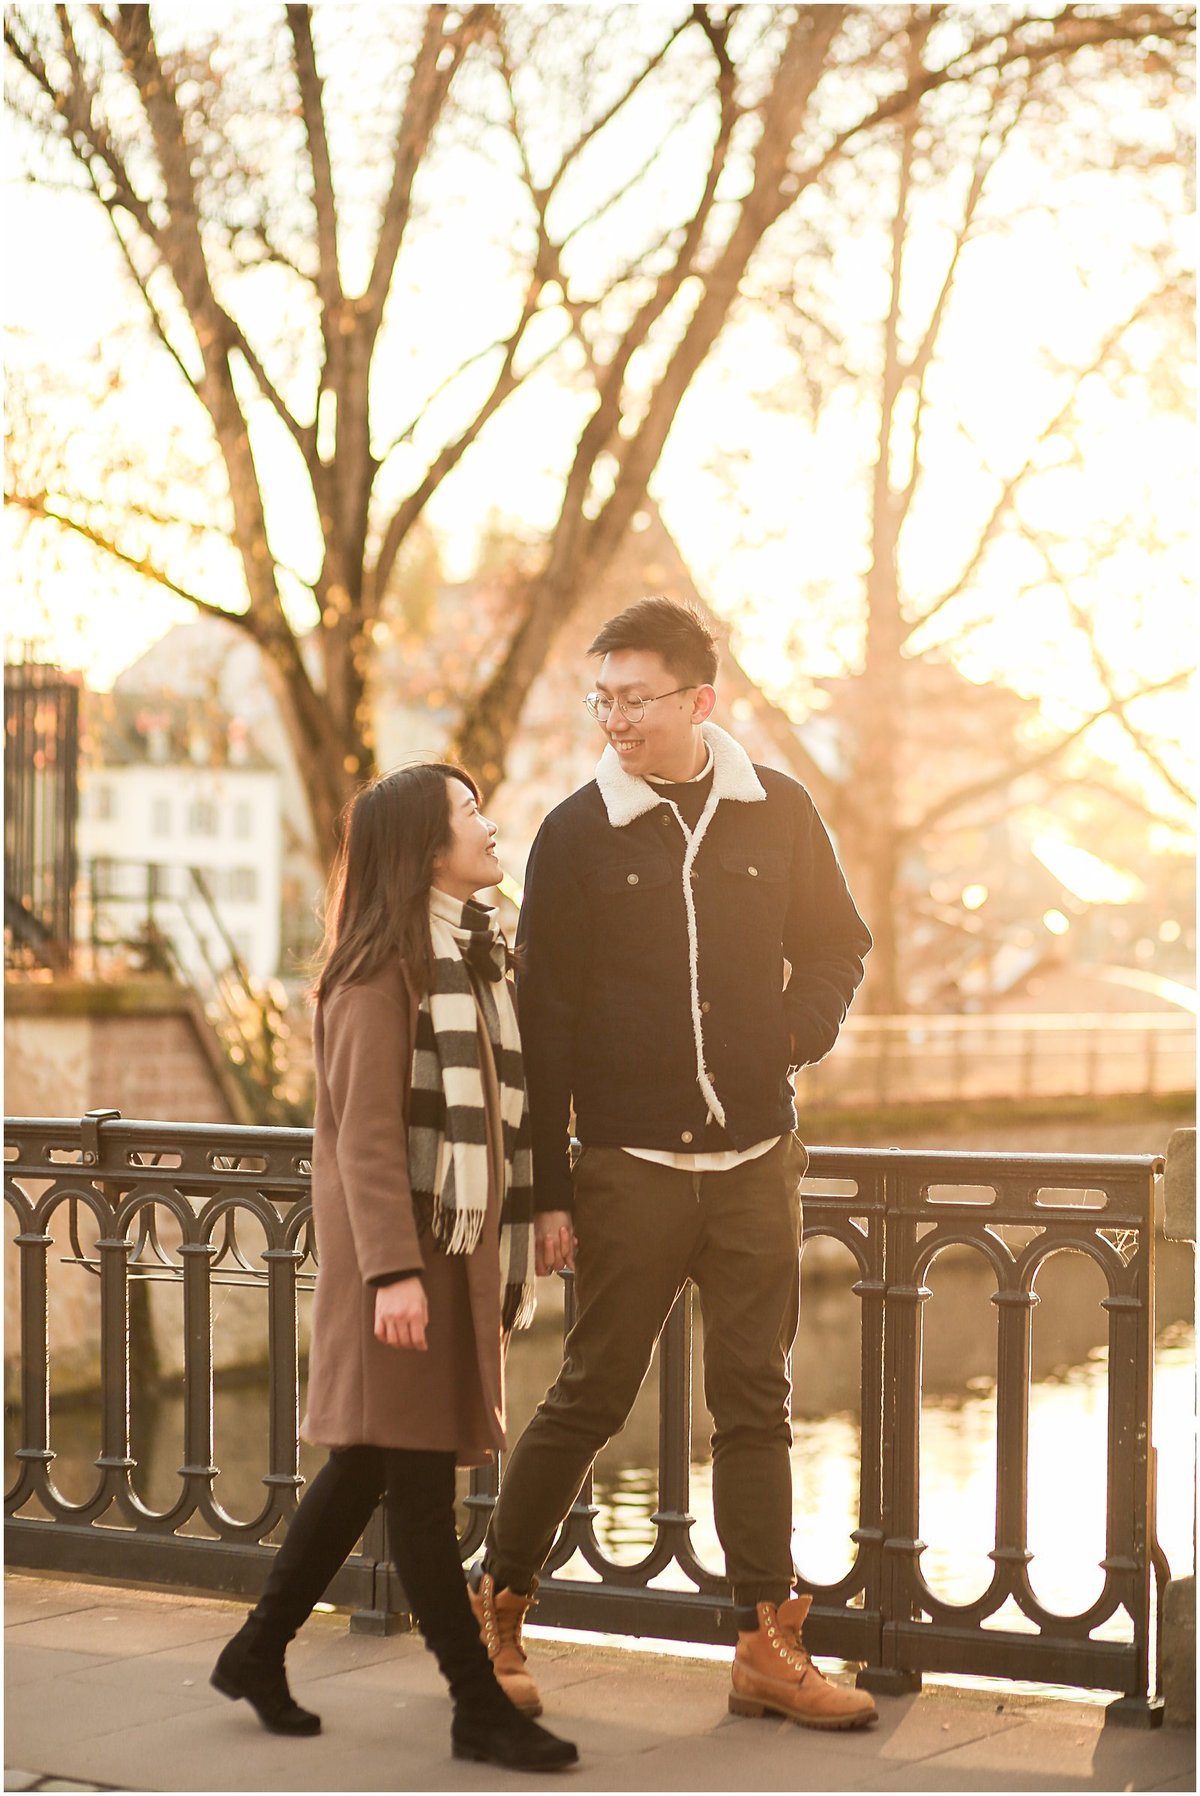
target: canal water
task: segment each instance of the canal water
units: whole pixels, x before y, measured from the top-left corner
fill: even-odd
[[[1092,1603],[1103,1582],[1108,1364],[1104,1281],[1097,1267],[1079,1255],[1060,1254],[1041,1268],[1033,1326],[1029,1491],[1030,1578],[1039,1600],[1060,1614],[1079,1613]],[[958,1604],[979,1596],[990,1582],[995,1506],[996,1337],[993,1277],[975,1254],[935,1261],[924,1317],[920,1535],[927,1544],[922,1569],[934,1593]],[[833,1247],[815,1273],[806,1268],[800,1329],[793,1354],[794,1557],[803,1574],[814,1582],[831,1583],[850,1566],[858,1517],[858,1305],[849,1255]],[[1195,1401],[1192,1257],[1188,1248],[1159,1244],[1156,1300],[1157,1340],[1153,1430],[1159,1465],[1158,1534],[1175,1577],[1192,1570],[1194,1533]],[[596,1462],[597,1537],[610,1557],[631,1564],[651,1546],[656,1499],[657,1382],[652,1372],[626,1427]],[[249,1521],[263,1508],[268,1428],[265,1377],[240,1375],[217,1379],[215,1426],[218,1501],[228,1515]],[[133,1410],[134,1487],[151,1508],[166,1510],[178,1496],[177,1470],[183,1461],[183,1402],[179,1390],[134,1387]],[[94,1488],[100,1424],[97,1400],[56,1402],[51,1421],[55,1484],[69,1501],[82,1502]],[[510,1437],[515,1438],[558,1369],[562,1333],[550,1303],[529,1335],[517,1337],[509,1361]],[[720,1570],[721,1557],[712,1521],[711,1473],[697,1338],[691,1488],[694,1545],[702,1562]],[[303,1448],[301,1469],[310,1477],[324,1459],[319,1449]],[[6,1416],[7,1481],[14,1473],[12,1417]]]

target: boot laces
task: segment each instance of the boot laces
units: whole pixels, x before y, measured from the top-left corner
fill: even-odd
[[[489,1633],[498,1649],[511,1644],[524,1660],[527,1656],[524,1650],[522,1633],[525,1614],[528,1608],[532,1607],[535,1600],[531,1595],[526,1604],[502,1611],[496,1601],[494,1592],[492,1602],[487,1605],[486,1615]]]
[[[804,1674],[817,1671],[804,1645],[799,1628],[777,1621],[768,1625],[768,1637],[780,1658],[791,1668]]]

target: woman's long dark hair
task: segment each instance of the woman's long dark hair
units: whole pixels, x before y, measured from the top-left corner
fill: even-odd
[[[343,815],[340,847],[329,884],[324,942],[319,953],[312,997],[319,1002],[338,984],[367,978],[392,957],[405,960],[418,993],[427,992],[432,980],[432,954],[427,899],[433,881],[435,857],[451,844],[451,819],[447,779],[458,779],[479,802],[479,789],[466,771],[450,763],[421,763],[383,774],[355,794]]]

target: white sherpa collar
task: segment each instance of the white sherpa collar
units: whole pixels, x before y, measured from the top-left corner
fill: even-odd
[[[713,778],[712,795],[717,801],[750,802],[765,801],[766,793],[746,752],[734,738],[714,724],[706,723],[701,726],[703,737],[713,755]],[[626,771],[611,745],[605,748],[595,775],[611,825],[623,827],[667,800],[647,781]]]

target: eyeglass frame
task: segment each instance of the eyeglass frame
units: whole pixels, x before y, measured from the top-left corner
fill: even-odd
[[[594,692],[585,695],[582,701],[593,720],[599,723],[607,722],[613,708],[617,708],[629,723],[636,723],[642,721],[646,705],[685,691],[698,689],[699,683],[690,683],[660,694],[629,700],[630,704],[636,702],[640,708],[637,716],[631,716],[626,707],[626,699],[620,697],[608,698]],[[606,716],[602,719],[598,710],[603,705],[607,706]]]

